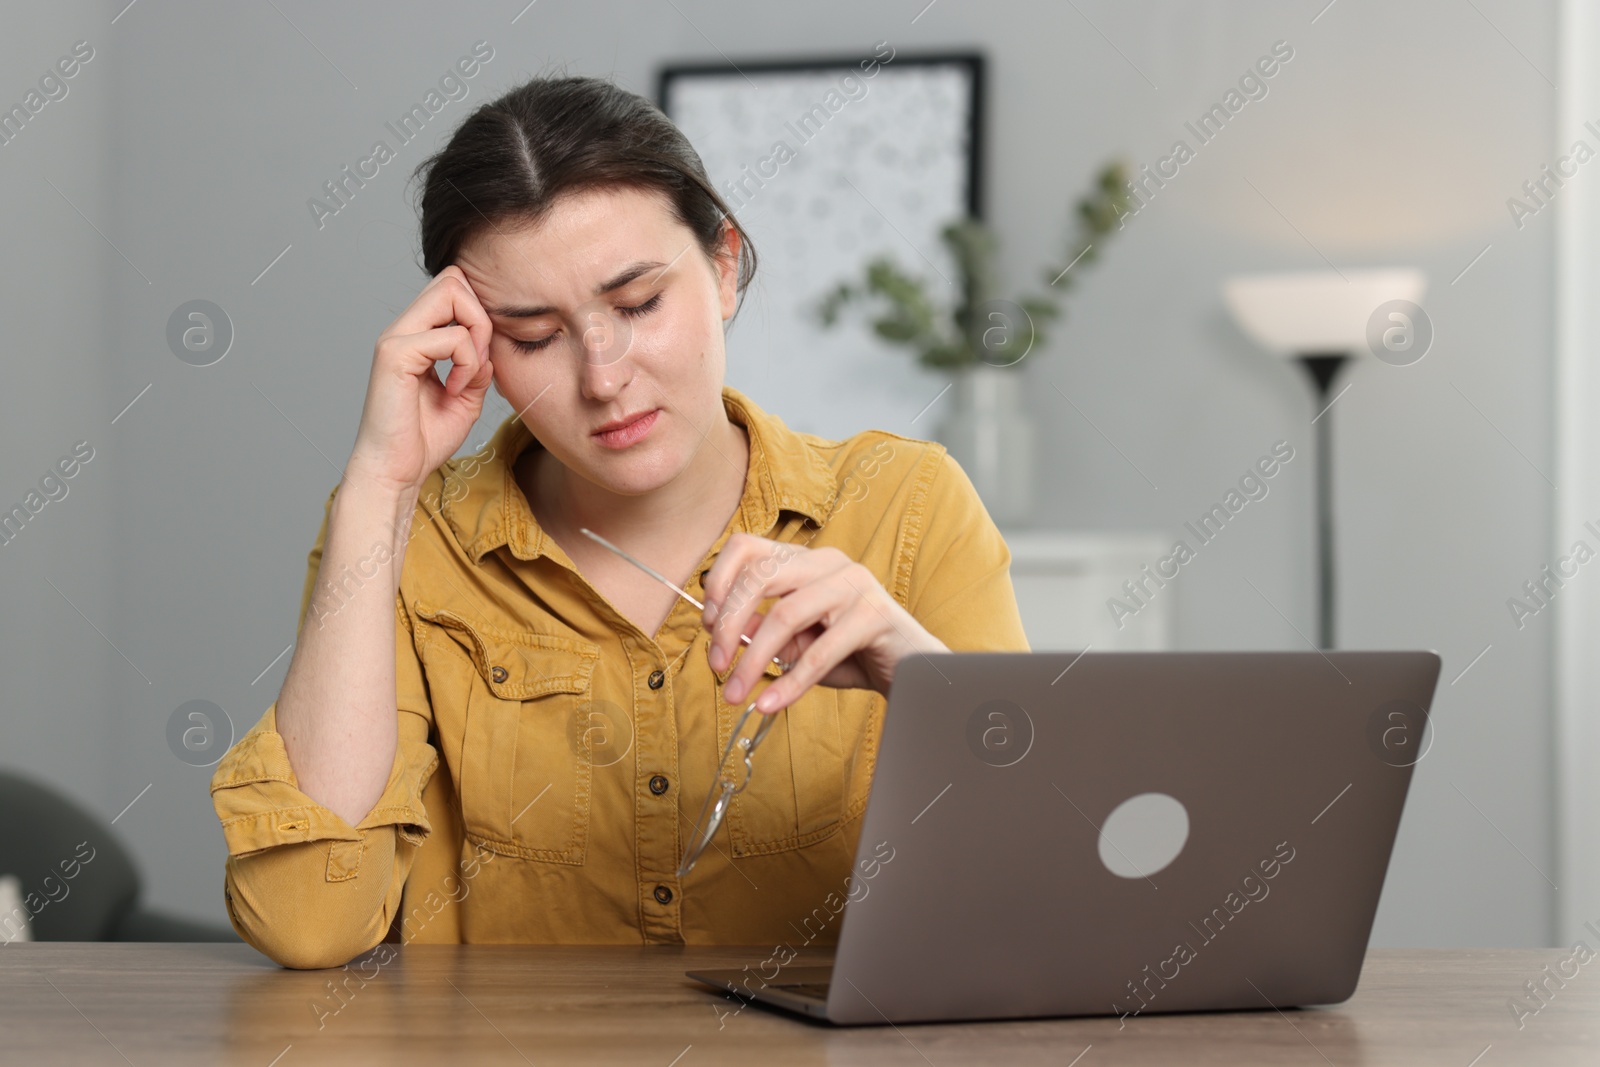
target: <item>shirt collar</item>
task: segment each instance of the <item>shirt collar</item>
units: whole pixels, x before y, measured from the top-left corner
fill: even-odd
[[[530,560],[559,549],[540,527],[514,477],[515,460],[529,447],[540,447],[519,415],[507,416],[481,451],[449,460],[442,467],[439,511],[474,565],[498,546],[507,545],[516,558]],[[773,528],[783,510],[803,515],[819,527],[826,519],[839,493],[836,478],[809,436],[789,429],[779,417],[768,413],[730,385],[720,391],[730,420],[747,428],[750,457],[741,507],[745,530],[764,535]]]

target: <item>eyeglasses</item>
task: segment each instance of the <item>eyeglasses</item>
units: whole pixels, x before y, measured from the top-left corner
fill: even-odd
[[[690,842],[676,873],[680,879],[687,875],[714,837],[733,798],[747,786],[753,772],[752,755],[775,721],[777,714],[758,712],[753,701],[746,707],[734,726],[718,766],[716,780],[707,796],[691,834]],[[761,719],[753,733],[746,737],[745,729],[752,713]]]
[[[676,872],[680,879],[688,873],[715,835],[734,796],[745,788],[753,771],[752,756],[754,750],[770,729],[777,713],[758,712],[753,701],[745,709],[735,724],[718,766],[717,775],[693,829],[689,846]],[[704,605],[661,573],[588,528],[580,527],[580,532],[669,587],[680,597],[703,611]],[[751,714],[758,715],[760,722],[750,736],[743,735]],[[792,664],[773,657],[781,672],[789,670]],[[738,639],[748,647],[751,643],[749,636],[742,633]]]

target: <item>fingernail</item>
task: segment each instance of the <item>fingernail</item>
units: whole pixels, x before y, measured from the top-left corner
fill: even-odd
[[[731,704],[738,703],[744,692],[744,686],[741,679],[732,679],[724,688],[724,697],[727,702]]]
[[[721,646],[713,645],[710,650],[710,661],[714,670],[719,671],[725,669],[727,662],[727,653]]]
[[[779,696],[773,687],[769,686],[755,702],[757,710],[765,713],[777,710],[779,703]]]
[[[703,615],[703,624],[709,627],[714,623],[718,613],[718,608],[716,603],[707,601]]]

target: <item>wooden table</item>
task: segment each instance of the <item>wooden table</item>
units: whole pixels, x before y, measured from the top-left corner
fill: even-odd
[[[960,1064],[1273,1064],[1572,1065],[1600,1062],[1600,958],[1580,967],[1520,1029],[1508,1003],[1571,950],[1372,950],[1355,997],[1335,1008],[1130,1017],[1124,1027],[1116,1017],[840,1029],[725,998],[682,976],[688,967],[741,966],[767,958],[771,950],[608,946],[381,946],[345,970],[285,971],[242,944],[19,943],[0,947],[0,1064],[237,1065],[287,1067],[317,1063],[494,1065],[606,1063],[675,1067],[706,1065],[854,1064],[950,1067]],[[795,962],[826,962],[826,954],[810,953]]]

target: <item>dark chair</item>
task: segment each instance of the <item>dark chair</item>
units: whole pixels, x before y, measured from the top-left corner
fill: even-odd
[[[139,902],[141,887],[134,861],[109,824],[52,787],[9,771],[0,770],[0,875],[11,874],[19,879],[24,902],[31,893],[44,902],[30,918],[32,938],[37,941],[239,941],[231,927],[192,921],[146,909]]]

